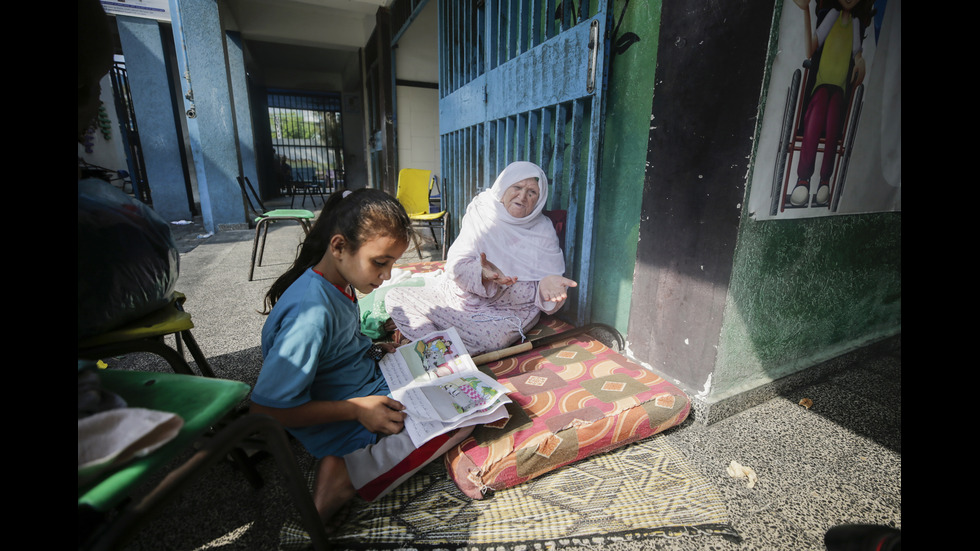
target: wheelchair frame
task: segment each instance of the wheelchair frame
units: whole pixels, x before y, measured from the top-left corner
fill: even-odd
[[[836,149],[835,165],[829,181],[830,195],[826,205],[816,203],[816,194],[812,189],[812,180],[809,199],[805,205],[792,205],[790,183],[793,179],[794,167],[793,159],[802,148],[804,114],[811,98],[815,69],[816,59],[806,59],[803,64],[804,73],[799,69],[795,69],[786,97],[771,194],[770,215],[775,216],[789,209],[816,208],[826,208],[836,213],[844,186],[850,157],[863,104],[864,84],[853,86],[849,84],[845,93],[848,101],[839,140],[834,144],[827,144],[825,136],[821,135],[817,149],[819,158],[828,153],[828,147]]]

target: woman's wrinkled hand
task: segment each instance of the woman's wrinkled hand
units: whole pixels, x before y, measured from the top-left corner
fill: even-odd
[[[353,398],[348,400],[357,407],[356,417],[359,422],[372,433],[388,435],[399,433],[403,428],[406,415],[402,404],[388,396],[372,395],[363,397]]]
[[[485,253],[481,253],[482,279],[484,283],[493,282],[502,285],[508,286],[517,282],[517,278],[504,275],[494,264],[487,259]]]
[[[577,283],[574,281],[559,275],[551,275],[542,279],[539,284],[539,292],[542,300],[549,302],[559,302],[567,299],[567,289],[570,287],[576,287]]]

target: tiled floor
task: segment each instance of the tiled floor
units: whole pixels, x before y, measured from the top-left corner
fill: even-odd
[[[743,545],[716,545],[712,549],[823,549],[823,534],[834,525],[851,523],[876,524],[901,528],[901,358],[900,351],[876,358],[786,395],[778,397],[706,427],[681,427],[667,436],[703,474],[712,479],[724,496],[734,528],[744,537]],[[759,480],[750,490],[743,480],[730,478],[725,469],[732,460],[753,468]],[[809,410],[797,404],[803,398],[810,398],[814,404]],[[702,549],[697,544],[677,549]]]

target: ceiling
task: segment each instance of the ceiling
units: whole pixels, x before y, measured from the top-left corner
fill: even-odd
[[[390,5],[392,0],[226,0],[223,4],[223,12],[232,17],[224,23],[228,28],[239,30],[245,39],[259,41],[354,50],[363,46],[374,27],[375,16],[379,7]]]
[[[326,75],[341,75],[357,57],[357,53],[370,39],[378,9],[391,4],[392,0],[224,0],[222,4],[222,17],[225,28],[239,32],[246,43],[250,64],[267,86],[296,86],[294,82],[276,82],[296,78],[284,76],[311,73],[330,80]]]

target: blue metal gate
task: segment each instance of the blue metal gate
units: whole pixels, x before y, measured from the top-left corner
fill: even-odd
[[[548,208],[568,210],[565,250],[567,276],[579,282],[571,296],[569,313],[579,325],[589,321],[590,309],[594,210],[601,145],[610,19],[607,0],[546,0],[439,0],[440,128],[444,201],[454,218],[453,237],[468,203],[481,190],[491,185],[499,172],[512,161],[527,160],[540,164],[552,183]]]

